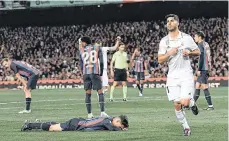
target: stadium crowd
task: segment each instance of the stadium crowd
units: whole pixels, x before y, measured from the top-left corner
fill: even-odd
[[[138,22],[115,22],[103,24],[83,25],[59,26],[31,27],[19,27],[15,28],[11,27],[0,27],[0,32],[4,33],[0,38],[2,38],[7,52],[10,52],[10,56],[18,60],[23,60],[34,66],[42,71],[41,79],[72,79],[81,78],[81,74],[79,68],[78,44],[77,42],[79,38],[86,35],[91,37],[94,42],[100,41],[103,45],[101,46],[113,46],[115,43],[115,39],[117,36],[121,36],[123,41],[126,45],[129,56],[131,56],[135,47],[140,47],[144,49],[143,54],[149,58],[149,69],[151,73],[150,77],[155,78],[165,77],[167,70],[167,64],[159,65],[157,62],[158,45],[162,37],[167,34],[165,21],[152,21],[148,22],[144,21]],[[227,18],[211,18],[209,19],[203,18],[197,19],[181,19],[180,24],[180,30],[193,36],[197,31],[202,30],[206,35],[206,40],[209,44],[211,49],[211,67],[210,76],[214,77],[217,76],[228,76],[228,41]],[[0,80],[14,80],[13,74],[7,70],[3,70],[2,66],[0,66]],[[193,58],[192,64],[195,74],[197,71],[198,58]],[[111,59],[113,52],[110,52],[108,56],[108,66]]]

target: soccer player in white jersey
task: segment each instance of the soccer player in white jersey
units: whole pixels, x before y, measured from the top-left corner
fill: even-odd
[[[107,68],[107,64],[108,60],[107,55],[108,51],[115,51],[118,47],[121,40],[121,37],[118,36],[116,39],[116,43],[115,46],[111,47],[101,47],[103,55],[103,59],[104,65],[102,79],[103,92],[105,95],[108,90],[108,85],[109,87],[108,81]],[[101,46],[101,43],[95,43],[96,46]]]
[[[167,81],[166,88],[169,101],[173,101],[175,109],[175,113],[178,121],[183,125],[184,131],[184,136],[188,136],[192,133],[186,119],[184,111],[182,110],[182,106],[191,108],[194,115],[198,115],[198,108],[193,99],[194,89],[194,80],[193,71],[190,63],[189,56],[200,56],[200,51],[198,47],[191,36],[180,31],[178,27],[179,25],[179,20],[178,15],[170,14],[166,16],[167,21],[167,25],[168,35],[161,39],[159,46],[158,57],[158,62],[161,64],[168,61],[169,71],[167,77]]]

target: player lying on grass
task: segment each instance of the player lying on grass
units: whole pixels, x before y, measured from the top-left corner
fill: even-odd
[[[127,116],[123,115],[119,115],[121,116],[111,118],[109,117],[103,118],[105,117],[91,118],[93,119],[75,118],[71,119],[63,123],[49,122],[43,122],[45,123],[39,122],[41,123],[33,122],[35,123],[26,122],[23,126],[21,130],[22,131],[27,131],[35,129],[41,129],[45,131],[97,131],[95,130],[100,131],[105,130],[114,131],[127,130],[129,126],[128,124],[128,120]]]

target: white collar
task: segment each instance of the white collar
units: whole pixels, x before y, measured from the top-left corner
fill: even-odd
[[[179,30],[179,33],[176,39],[173,39],[168,35],[169,40],[174,40],[181,39],[182,38],[182,34]]]

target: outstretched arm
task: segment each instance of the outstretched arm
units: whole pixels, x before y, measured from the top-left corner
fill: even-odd
[[[121,40],[121,37],[118,36],[116,39],[116,43],[115,46],[107,48],[111,51],[113,51],[117,49]]]

